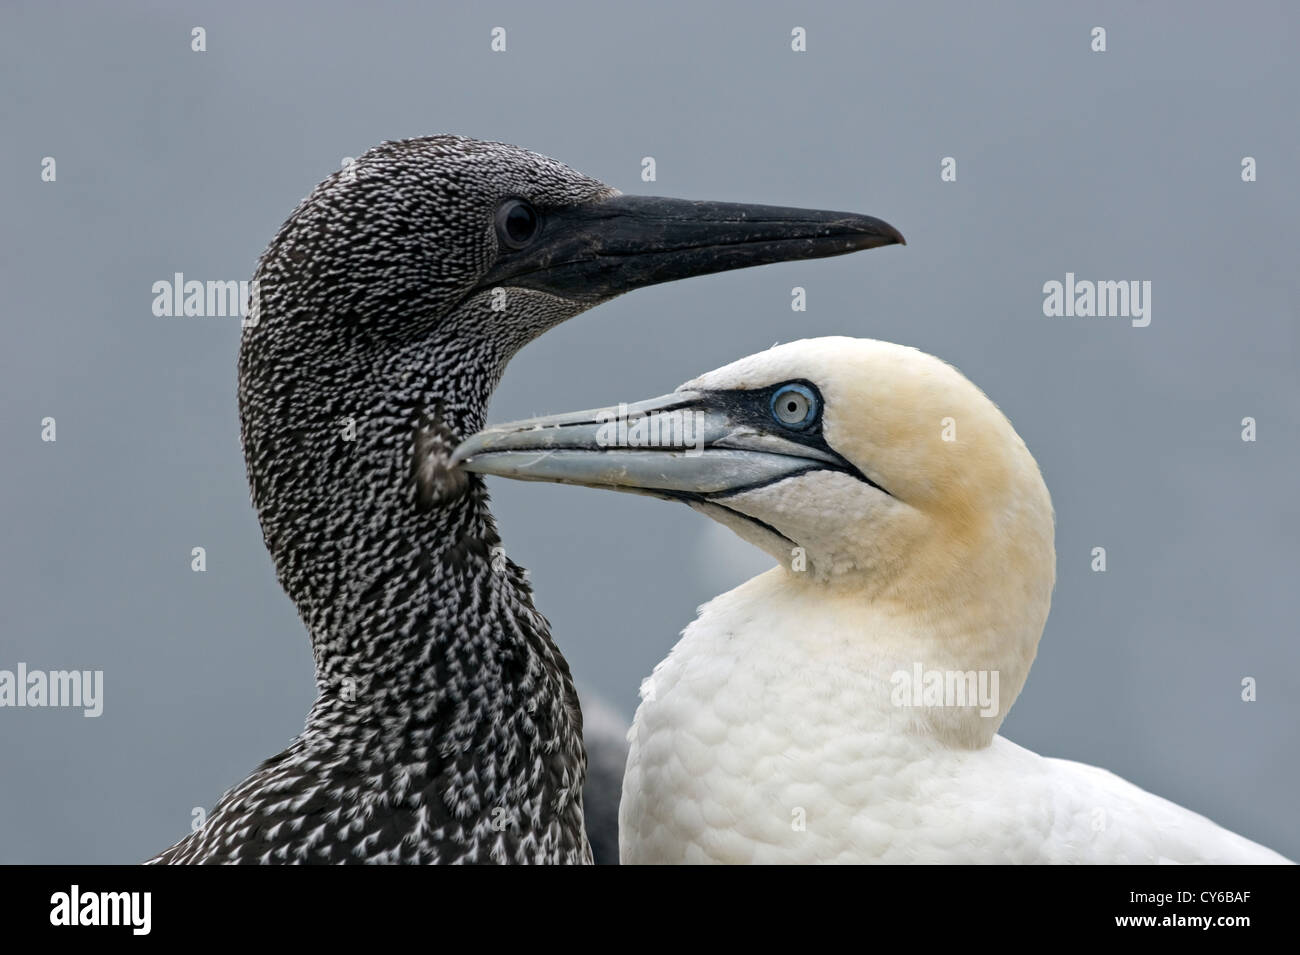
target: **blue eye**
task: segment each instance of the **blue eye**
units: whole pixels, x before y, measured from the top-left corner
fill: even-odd
[[[796,430],[803,430],[815,421],[819,412],[819,402],[815,392],[803,385],[791,383],[780,387],[774,393],[771,400],[771,411],[774,418],[783,426]]]

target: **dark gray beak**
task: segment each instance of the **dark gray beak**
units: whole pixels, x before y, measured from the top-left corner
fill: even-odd
[[[906,242],[901,234],[887,223],[873,217],[852,213],[733,203],[701,202],[667,198],[621,195],[605,200],[565,208],[539,209],[543,225],[536,239],[523,249],[504,252],[480,284],[479,290],[502,286],[536,289],[582,303],[594,303],[634,289],[688,277],[791,260],[821,258]]]

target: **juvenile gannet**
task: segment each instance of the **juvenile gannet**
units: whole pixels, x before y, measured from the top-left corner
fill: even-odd
[[[707,604],[644,685],[633,728],[619,816],[623,863],[797,863],[824,862],[1022,863],[1286,862],[1280,855],[1096,767],[1036,755],[996,733],[1025,680],[1046,621],[1055,574],[1053,509],[1035,460],[1001,411],[954,367],[912,348],[872,340],[821,338],[775,347],[689,381],[672,394],[634,405],[530,420],[485,430],[459,447],[453,458],[475,472],[644,493],[688,503],[773,555],[782,564]]]
[[[285,222],[259,262],[238,361],[241,434],[254,505],[281,584],[296,604],[313,640],[318,696],[301,735],[220,799],[202,826],[153,862],[584,862],[592,857],[583,826],[584,755],[580,712],[568,666],[551,639],[520,568],[503,557],[483,482],[449,467],[449,454],[461,439],[481,427],[489,396],[513,353],[545,330],[624,291],[668,280],[771,262],[840,254],[902,241],[896,230],[879,220],[852,214],[624,195],[549,158],[507,145],[446,136],[382,144],[321,183]]]

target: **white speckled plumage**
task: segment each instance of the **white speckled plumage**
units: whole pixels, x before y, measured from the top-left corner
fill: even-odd
[[[459,436],[479,428],[490,395],[511,356],[533,337],[590,306],[530,289],[511,289],[508,310],[498,312],[479,283],[500,252],[493,216],[503,200],[520,196],[543,207],[563,207],[599,201],[618,192],[549,158],[505,144],[441,136],[380,144],[317,186],[286,221],[258,263],[256,322],[245,326],[239,357],[241,432],[253,501],[281,583],[296,604],[313,640],[318,696],[300,735],[217,801],[203,826],[150,861],[156,863],[578,863],[591,861],[581,805],[585,769],[580,712],[569,670],[533,602],[523,570],[505,558],[482,482],[439,466]]]

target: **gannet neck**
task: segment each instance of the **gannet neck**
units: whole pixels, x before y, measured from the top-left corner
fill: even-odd
[[[850,588],[829,587],[776,568],[709,602],[644,684],[632,731],[619,820],[622,863],[1018,863],[1022,864],[1285,863],[1284,857],[1100,769],[1037,755],[987,730],[1001,719],[929,704],[927,696],[899,695],[898,676],[965,666],[969,658],[945,657],[945,647],[965,646],[976,634],[928,633],[881,603],[864,605]],[[1002,689],[975,680],[975,694]]]
[[[490,862],[589,862],[581,794],[585,771],[581,717],[570,671],[533,603],[525,573],[505,556],[483,482],[443,466],[457,439],[479,427],[492,390],[517,347],[566,315],[561,305],[533,291],[520,291],[509,323],[489,324],[489,295],[474,296],[423,335],[397,336],[372,351],[321,353],[313,363],[285,362],[269,375],[267,332],[293,320],[302,300],[271,292],[263,302],[262,328],[247,332],[241,363],[243,436],[253,500],[282,585],[294,601],[311,637],[318,695],[299,738],[224,798],[213,818],[175,858],[178,862],[233,855],[253,861]],[[296,823],[316,816],[327,826],[318,840]],[[314,814],[302,813],[283,793],[313,797]],[[243,846],[229,835],[250,824],[262,835]]]
[[[1013,605],[994,613],[997,603],[989,600],[985,615],[955,614],[950,607],[921,608],[886,598],[866,599],[851,581],[828,583],[780,566],[707,603],[673,653],[706,656],[729,652],[724,643],[744,652],[735,665],[776,674],[785,669],[811,680],[842,682],[852,673],[858,692],[851,714],[833,714],[871,732],[922,737],[948,748],[978,748],[990,744],[1027,677],[1048,608]],[[931,695],[938,688],[948,695],[937,700]]]

